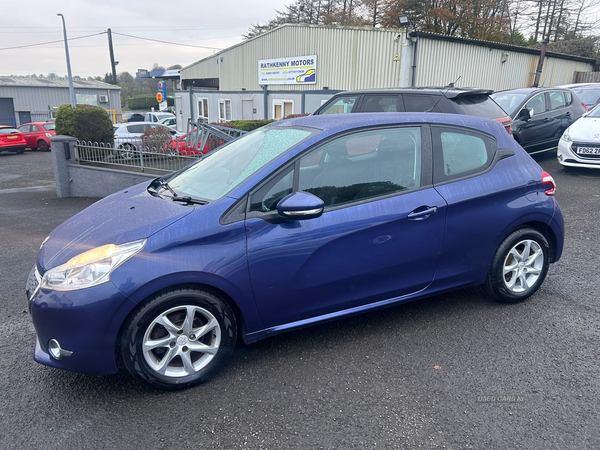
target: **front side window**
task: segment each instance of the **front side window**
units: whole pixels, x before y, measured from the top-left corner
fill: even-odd
[[[326,207],[331,207],[365,200],[421,187],[421,127],[403,127],[359,132],[336,139],[303,156],[300,161],[300,171],[298,180],[299,190],[311,193],[322,199]]]
[[[18,130],[22,133],[30,132],[31,128],[31,125],[23,125],[18,128]]]
[[[319,113],[320,115],[327,114],[338,114],[351,113],[354,106],[358,97],[357,94],[353,96],[342,96],[338,98],[327,106],[321,111]]]
[[[533,115],[544,113],[546,110],[545,92],[534,96],[526,103],[525,107],[533,110]]]
[[[180,195],[212,201],[221,198],[273,160],[318,131],[310,129],[268,127],[258,129],[239,138],[229,144],[201,159],[195,164],[174,176],[169,181],[170,186]]]
[[[293,174],[294,176],[293,165],[276,176],[260,188],[251,196],[250,207],[250,211],[268,212],[276,210],[278,203],[286,196],[292,192],[293,188]]]
[[[219,121],[222,122],[232,121],[231,104],[231,100],[227,99],[219,99]]]
[[[434,141],[434,182],[442,182],[477,173],[488,167],[494,157],[496,149],[496,141],[489,136],[463,129],[434,126],[432,130]]]

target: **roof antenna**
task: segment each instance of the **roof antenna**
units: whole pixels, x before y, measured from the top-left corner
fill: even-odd
[[[448,85],[446,90],[442,92],[443,96],[447,99],[446,94],[450,89],[455,87],[455,84],[459,81],[462,76],[461,74],[454,82],[452,82]],[[429,109],[423,112],[432,112],[432,111],[437,105],[441,99],[440,97],[435,104]]]

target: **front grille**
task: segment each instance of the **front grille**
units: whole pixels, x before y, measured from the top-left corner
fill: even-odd
[[[571,146],[573,153],[577,155],[579,158],[595,160],[600,160],[600,143],[573,142]],[[579,149],[596,149],[597,153],[595,154],[583,154],[579,153]]]
[[[31,270],[27,280],[26,287],[26,293],[28,300],[31,300],[34,294],[36,293],[40,283],[41,278],[35,264]]]

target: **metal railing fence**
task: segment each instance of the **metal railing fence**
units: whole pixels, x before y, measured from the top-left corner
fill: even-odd
[[[219,126],[201,123],[187,125],[191,131],[182,136],[172,137],[167,134],[151,135],[146,135],[124,138],[115,138],[114,143],[103,143],[84,141],[77,141],[75,160],[81,164],[150,173],[163,174],[178,170],[201,158],[208,153],[224,143],[232,140],[247,132]]]

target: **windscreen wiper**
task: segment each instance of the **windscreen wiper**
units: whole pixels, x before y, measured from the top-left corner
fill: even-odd
[[[183,202],[187,204],[194,204],[205,205],[209,203],[208,201],[200,199],[196,199],[189,196],[182,196],[174,195],[176,196],[169,197],[172,201],[181,202]]]

